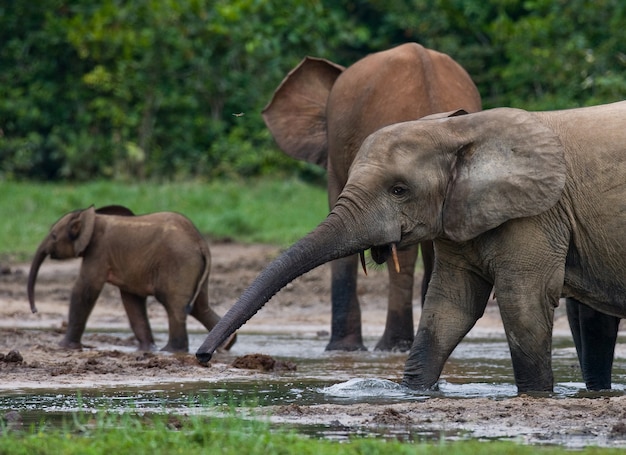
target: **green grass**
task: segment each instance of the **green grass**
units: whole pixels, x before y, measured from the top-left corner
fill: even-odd
[[[206,182],[124,184],[117,182],[101,181],[83,184],[53,184],[0,182],[0,257],[29,258],[54,222],[69,211],[94,205],[98,207],[111,204],[125,205],[138,214],[159,211],[175,211],[185,214],[194,222],[201,232],[211,238],[231,238],[238,241],[276,244],[282,246],[289,245],[315,227],[328,214],[326,190],[323,186],[314,186],[295,179],[263,179],[249,182],[241,180]]]
[[[235,417],[219,418],[154,415],[147,416],[123,415],[100,413],[96,417],[79,415],[63,428],[47,428],[40,426],[18,431],[2,428],[0,432],[0,454],[22,455],[55,454],[73,455],[110,454],[182,454],[187,455],[217,453],[238,455],[273,454],[325,455],[330,454],[390,454],[467,455],[506,454],[519,455],[542,454],[547,455],[572,453],[566,449],[558,447],[526,446],[510,442],[492,441],[426,442],[405,442],[367,438],[356,438],[342,442],[309,438],[287,431],[271,431],[267,422],[244,420]],[[605,449],[589,448],[575,453],[586,455],[595,454],[609,455],[622,453],[622,449]]]

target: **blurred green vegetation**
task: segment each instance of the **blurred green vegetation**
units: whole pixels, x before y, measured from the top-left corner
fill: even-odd
[[[183,454],[189,455],[215,453],[227,455],[272,455],[276,454],[323,455],[344,455],[385,454],[402,455],[490,455],[494,454],[523,455],[563,455],[572,453],[572,449],[556,446],[526,445],[509,441],[485,440],[430,441],[426,438],[422,441],[407,441],[356,436],[346,440],[315,439],[298,434],[295,430],[273,429],[269,423],[261,419],[241,418],[232,411],[224,417],[184,416],[148,413],[122,414],[99,412],[95,415],[88,413],[76,413],[62,428],[39,426],[15,430],[7,425],[0,434],[0,454],[23,455],[55,454],[74,455],[94,455],[116,453],[140,455]],[[614,448],[586,447],[575,450],[578,455],[614,455],[622,453],[624,449]]]
[[[246,181],[235,179],[162,184],[147,182],[120,185],[109,181],[82,183],[0,182],[0,210],[3,215],[0,224],[0,260],[26,260],[30,258],[51,227],[61,216],[69,211],[94,205],[98,207],[114,204],[125,205],[137,214],[159,211],[175,211],[185,214],[210,241],[232,240],[249,243],[254,242],[288,246],[314,228],[328,213],[326,189],[318,185],[307,184],[299,179],[257,178]]]
[[[279,173],[318,178],[320,171],[283,155],[274,144],[259,114],[282,79],[305,55],[324,57],[346,66],[369,53],[412,40],[449,54],[468,70],[483,97],[485,107],[510,106],[532,109],[553,109],[611,102],[626,98],[626,1],[614,0],[250,0],[39,0],[35,7],[31,2],[9,1],[0,3],[0,179],[19,179],[87,181],[95,178],[122,181],[255,176]]]

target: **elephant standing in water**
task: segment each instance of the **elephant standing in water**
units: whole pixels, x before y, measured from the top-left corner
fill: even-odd
[[[364,139],[379,128],[395,123],[416,119],[433,113],[461,109],[472,112],[481,110],[481,101],[478,91],[466,71],[447,55],[423,47],[415,43],[408,43],[385,51],[372,54],[358,61],[346,69],[327,60],[307,57],[285,77],[263,112],[264,119],[280,148],[293,157],[323,166],[328,172],[328,195],[330,208],[334,206],[347,181],[349,169]],[[331,337],[326,350],[365,350],[362,339],[360,306],[357,295],[358,256],[353,255],[333,261],[331,288],[332,314]],[[399,252],[400,271],[389,266],[389,281],[388,310],[385,331],[375,348],[381,350],[408,350],[413,342],[414,334],[412,305],[415,262],[417,258],[417,244]],[[424,266],[424,276],[422,284],[422,301],[432,272],[433,256],[432,242],[421,243]]]
[[[121,206],[108,206],[97,210],[93,207],[68,213],[53,225],[49,233],[39,246],[32,261],[27,287],[31,310],[35,312],[34,290],[39,268],[47,256],[56,259],[82,258],[80,273],[71,293],[68,326],[64,339],[60,342],[61,346],[72,349],[79,349],[88,318],[105,283],[110,283],[119,288],[124,308],[141,350],[153,350],[154,340],[147,314],[146,297],[152,295],[165,306],[169,323],[169,340],[163,351],[188,352],[186,321],[187,314],[191,314],[210,331],[221,318],[208,306],[208,279],[211,260],[207,243],[189,219],[178,213],[164,212],[135,216],[131,210]],[[229,336],[223,347],[229,349],[236,339]]]
[[[449,355],[482,315],[494,287],[511,354],[516,385],[520,392],[553,390],[551,359],[553,313],[562,295],[616,318],[626,316],[626,101],[613,104],[551,112],[530,112],[505,107],[454,117],[437,116],[388,126],[367,137],[353,163],[346,185],[329,215],[318,227],[270,263],[209,334],[195,355],[200,362],[207,362],[218,345],[257,312],[280,289],[295,278],[321,264],[371,248],[374,261],[383,263],[398,250],[425,240],[435,240],[435,265],[416,335],[405,366],[403,384],[415,390],[434,387]]]

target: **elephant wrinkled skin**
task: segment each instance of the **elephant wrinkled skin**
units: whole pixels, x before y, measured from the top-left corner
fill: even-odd
[[[169,340],[163,351],[188,352],[188,339],[186,325],[187,314],[191,314],[210,331],[220,318],[208,305],[208,279],[210,267],[210,252],[207,244],[190,220],[178,213],[164,212],[135,216],[131,210],[121,206],[108,206],[97,210],[93,207],[68,213],[53,225],[49,233],[41,243],[32,261],[28,282],[28,296],[32,311],[36,311],[34,297],[35,284],[40,266],[48,255],[55,260],[83,257],[79,275],[71,292],[68,327],[60,346],[72,349],[79,349],[88,318],[105,283],[111,283],[119,288],[124,308],[141,350],[152,350],[155,343],[147,315],[146,296],[154,296],[166,308],[169,325]],[[231,335],[222,346],[229,349],[236,339]]]
[[[506,107],[453,117],[440,116],[397,124],[381,129],[366,139],[353,163],[346,186],[325,221],[268,265],[214,328],[196,354],[200,361],[208,361],[216,347],[253,315],[288,282],[321,264],[371,247],[380,262],[390,255],[393,247],[402,248],[433,238],[437,257],[419,325],[405,368],[403,383],[414,390],[435,387],[446,359],[483,313],[493,286],[496,294],[512,358],[515,380],[519,392],[552,390],[551,345],[554,308],[562,296],[572,298],[597,311],[616,317],[626,316],[626,101],[599,106],[550,112],[530,112]]]
[[[273,98],[263,111],[264,120],[281,149],[290,156],[322,166],[328,170],[328,195],[330,208],[334,206],[347,181],[349,168],[362,142],[367,136],[380,128],[394,123],[416,119],[433,113],[461,109],[472,112],[481,110],[481,102],[479,94],[467,72],[448,56],[415,43],[407,43],[394,48],[369,55],[346,68],[324,59],[307,57],[287,75],[275,92]],[[362,339],[360,306],[357,294],[357,257],[353,255],[332,263],[331,297],[332,307],[331,337],[326,350],[358,350],[365,349]],[[381,350],[409,350],[414,334],[412,304],[413,296],[414,268],[417,257],[417,244],[399,253],[400,272],[389,266],[389,281],[388,310],[385,331],[375,348]],[[421,244],[424,267],[422,299],[432,270],[433,256],[432,241]]]

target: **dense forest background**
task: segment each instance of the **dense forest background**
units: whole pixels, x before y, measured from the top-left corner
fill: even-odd
[[[98,178],[125,180],[150,179],[167,180],[288,173],[315,177],[316,170],[283,155],[276,147],[259,114],[284,76],[306,55],[324,57],[346,66],[366,55],[410,40],[449,54],[469,72],[483,97],[484,107],[511,106],[529,109],[554,109],[611,102],[626,99],[626,2],[620,0],[105,0],[40,0],[36,2],[10,1],[0,3],[0,179],[63,180],[83,181]]]

